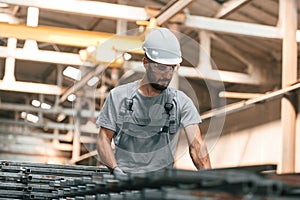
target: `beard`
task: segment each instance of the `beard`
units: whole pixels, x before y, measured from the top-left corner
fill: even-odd
[[[161,91],[165,90],[167,87],[168,86],[161,85],[157,83],[150,83],[151,86],[155,89]]]
[[[168,79],[163,79],[155,80],[154,72],[152,71],[151,66],[146,73],[147,77],[148,80],[151,86],[155,89],[161,91],[165,90],[168,86],[170,82],[170,80]],[[157,83],[160,81],[166,81],[169,83],[165,85],[164,85]]]

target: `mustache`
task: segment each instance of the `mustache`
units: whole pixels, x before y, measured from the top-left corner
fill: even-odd
[[[172,80],[170,79],[165,78],[157,80],[157,82],[162,81],[167,81],[168,82]]]

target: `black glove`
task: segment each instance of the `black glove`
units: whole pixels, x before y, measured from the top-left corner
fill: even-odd
[[[116,178],[122,177],[123,176],[127,176],[127,174],[122,171],[119,167],[116,167],[113,169],[113,173]]]

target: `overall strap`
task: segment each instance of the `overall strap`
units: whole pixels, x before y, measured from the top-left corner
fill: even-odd
[[[165,110],[168,115],[169,120],[166,121],[166,125],[163,128],[165,132],[169,131],[170,134],[172,134],[176,133],[176,108],[174,108],[173,100],[175,104],[175,100],[174,99],[176,95],[176,90],[173,88],[167,88],[167,101],[164,106]]]
[[[127,94],[125,98],[123,99],[121,104],[120,111],[119,115],[122,117],[126,114],[127,111],[132,111],[133,99],[136,94],[137,86],[137,82],[135,82],[131,85],[133,86],[127,87]]]

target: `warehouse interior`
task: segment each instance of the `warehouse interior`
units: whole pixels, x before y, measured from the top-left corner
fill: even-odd
[[[300,41],[299,20],[300,0],[148,0],[144,1],[132,0],[53,0],[49,1],[35,0],[28,1],[18,0],[0,0],[0,160],[41,163],[47,165],[55,164],[95,166],[101,165],[97,159],[96,142],[99,129],[95,124],[98,115],[109,91],[116,86],[141,78],[143,71],[142,61],[143,53],[141,46],[147,32],[156,27],[167,27],[175,33],[181,44],[183,61],[172,81],[172,86],[183,91],[192,98],[202,118],[200,129],[207,143],[213,169],[261,165],[277,165],[276,174],[300,173],[300,131],[298,114],[299,94],[298,46]],[[188,154],[188,146],[182,133],[177,149],[175,168],[181,170],[196,170]]]

